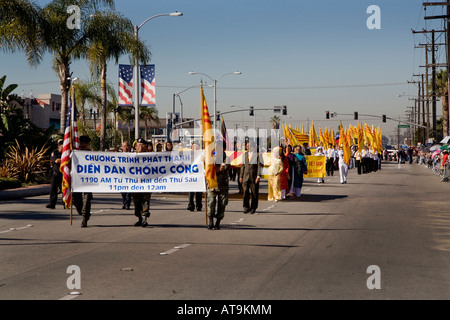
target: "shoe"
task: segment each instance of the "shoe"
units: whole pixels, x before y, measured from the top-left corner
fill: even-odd
[[[83,228],[86,228],[87,226],[87,219],[85,218],[84,217],[81,223],[81,227]]]
[[[126,205],[124,204],[122,207],[122,209],[126,209]]]
[[[188,210],[192,212],[194,211],[194,207],[189,207],[188,205],[187,210]]]
[[[139,217],[139,220],[133,225],[136,226],[142,226],[142,218]]]
[[[219,230],[220,230],[220,223],[221,219],[216,219],[216,223],[214,227],[214,229]]]
[[[50,205],[46,205],[46,208],[53,209],[55,209],[55,206],[48,204]]]
[[[202,210],[201,206],[200,208],[197,208],[197,211],[202,211]],[[194,211],[193,209],[192,211]]]
[[[256,210],[257,209],[252,209],[251,211],[250,209],[250,214],[255,214]]]
[[[243,213],[245,214],[250,212],[250,210],[251,209],[247,208],[245,209],[244,209]]]
[[[142,227],[147,227],[148,225],[147,219],[145,218],[143,222],[142,220]]]
[[[207,228],[209,229],[207,230],[214,230],[214,223],[213,218],[209,218],[209,223]]]

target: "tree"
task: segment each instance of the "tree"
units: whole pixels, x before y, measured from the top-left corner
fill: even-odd
[[[101,84],[101,120],[100,143],[102,151],[106,146],[106,139],[105,135],[106,129],[107,101],[107,61],[114,58],[116,65],[121,55],[128,53],[138,56],[139,60],[145,63],[149,60],[150,53],[147,47],[141,42],[134,37],[134,30],[133,25],[130,20],[126,18],[121,14],[112,10],[103,12],[98,12],[86,23],[86,34],[89,40],[88,46],[83,54],[90,62],[92,75],[100,77]]]
[[[11,84],[7,86],[4,89],[3,87],[5,84],[6,79],[6,75],[4,75],[4,76],[0,78],[0,113],[2,113],[7,110],[6,109],[8,105],[9,96],[12,91],[16,89],[18,85],[16,84]]]
[[[40,63],[45,52],[53,55],[53,66],[59,77],[61,96],[61,105],[60,132],[64,133],[68,101],[68,94],[70,86],[70,65],[72,60],[80,58],[87,39],[83,28],[69,28],[66,23],[70,15],[67,11],[68,6],[75,5],[80,8],[82,24],[90,20],[91,15],[96,12],[100,5],[105,5],[113,9],[114,5],[114,0],[53,0],[42,8],[28,0],[3,0],[0,4],[0,44],[3,50],[13,52],[17,50],[25,51],[30,64],[34,66]]]
[[[444,137],[449,134],[449,111],[448,88],[448,81],[447,70],[441,70],[436,74],[436,84],[437,88],[436,93],[441,98],[442,104],[442,113],[443,119],[442,123],[443,135]]]
[[[159,124],[160,122],[157,109],[154,107],[145,107],[141,106],[140,109],[140,118],[144,120],[145,126],[145,137],[144,137],[147,141],[147,132],[148,126],[147,121],[151,120],[150,121],[150,125],[154,121]]]
[[[279,116],[273,115],[275,116],[271,117],[270,122],[272,126],[272,129],[279,129],[280,125],[281,118]]]

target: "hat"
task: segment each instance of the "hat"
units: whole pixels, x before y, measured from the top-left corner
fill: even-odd
[[[79,139],[80,143],[89,143],[91,142],[91,138],[89,136],[83,135],[82,137],[81,135]]]
[[[58,145],[62,145],[63,143],[63,139],[59,139],[57,142]]]
[[[135,142],[137,143],[141,143],[147,145],[148,145],[148,143],[144,138],[140,138]]]

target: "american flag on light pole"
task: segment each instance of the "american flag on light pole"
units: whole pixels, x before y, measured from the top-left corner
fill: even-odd
[[[156,103],[155,98],[155,65],[140,66],[141,78],[141,95],[142,99],[141,106],[155,106]]]
[[[66,204],[66,208],[70,207],[72,198],[71,193],[71,178],[70,174],[71,164],[71,156],[72,150],[79,150],[79,142],[77,125],[76,118],[76,110],[75,99],[70,98],[70,100],[63,143],[63,148],[61,158],[60,171],[62,172],[63,176],[62,184],[63,200]]]
[[[131,65],[125,65],[119,64],[119,99],[118,106],[133,106],[133,69]]]

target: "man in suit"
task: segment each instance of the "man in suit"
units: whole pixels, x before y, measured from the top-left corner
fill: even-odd
[[[243,188],[243,203],[244,213],[249,213],[254,214],[258,206],[259,186],[261,169],[259,156],[256,150],[256,142],[252,141],[253,142],[246,142],[245,147],[247,151],[244,156],[244,163],[240,170],[240,177],[239,179],[242,184]]]

